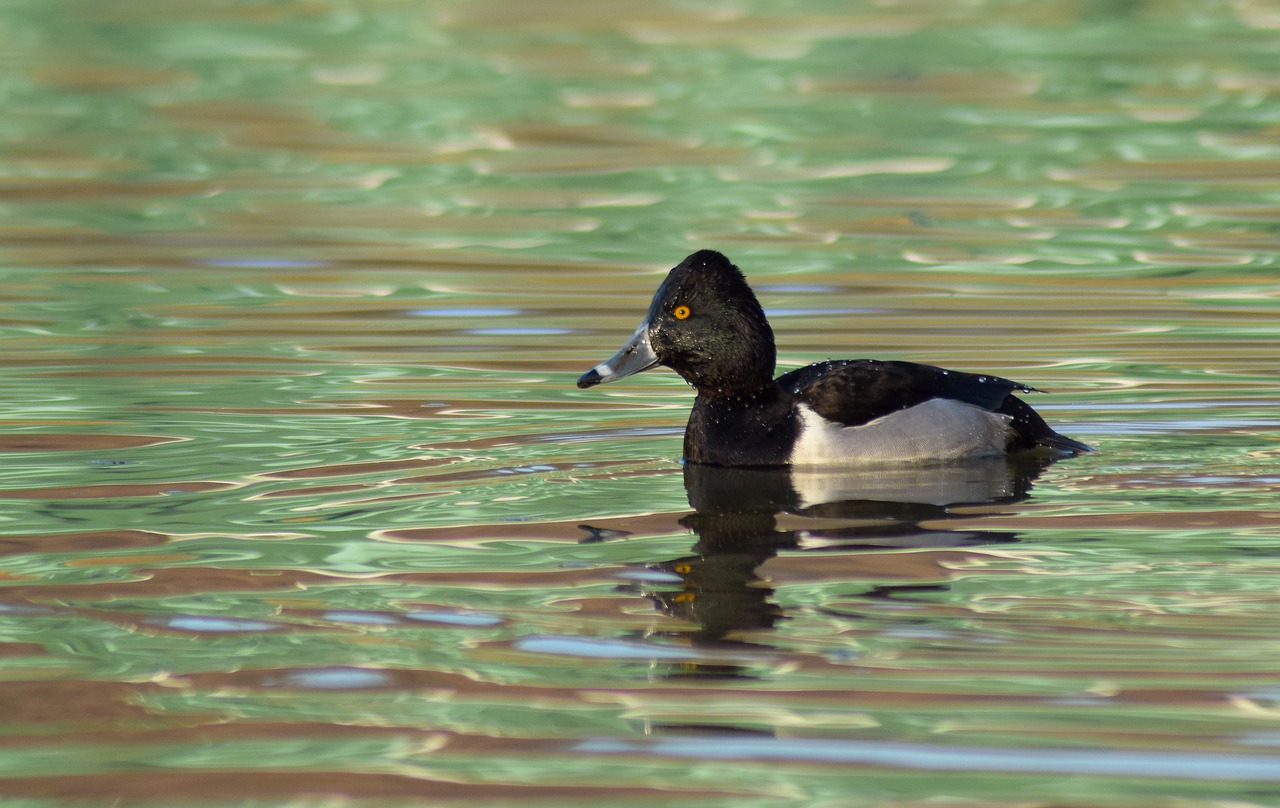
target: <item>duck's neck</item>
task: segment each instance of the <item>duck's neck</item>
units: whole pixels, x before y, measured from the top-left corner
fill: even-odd
[[[767,385],[729,391],[699,389],[685,433],[684,454],[686,462],[725,466],[780,466],[788,463],[791,449],[800,427],[794,408],[794,397],[771,380]]]

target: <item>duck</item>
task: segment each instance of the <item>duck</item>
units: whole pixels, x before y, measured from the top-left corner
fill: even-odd
[[[580,376],[576,387],[586,389],[662,366],[680,375],[697,392],[684,434],[683,462],[724,467],[845,467],[885,463],[942,462],[1039,450],[1067,456],[1091,451],[1093,447],[1054,431],[1032,407],[1014,394],[1041,392],[1026,384],[991,375],[970,373],[906,361],[866,359],[825,360],[775,376],[776,344],[767,316],[741,270],[720,252],[706,249],[694,252],[672,269],[654,294],[647,316],[618,352]]]

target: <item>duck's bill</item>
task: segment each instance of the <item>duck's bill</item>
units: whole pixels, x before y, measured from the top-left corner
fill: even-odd
[[[585,389],[599,384],[611,382],[649,369],[657,365],[659,361],[651,346],[648,334],[649,322],[642,323],[630,340],[612,357],[583,374],[577,381],[577,387]]]

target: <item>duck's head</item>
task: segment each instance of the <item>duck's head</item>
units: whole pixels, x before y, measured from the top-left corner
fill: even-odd
[[[576,384],[580,389],[614,381],[661,365],[671,368],[704,395],[731,395],[762,387],[772,380],[776,359],[773,334],[760,305],[739,269],[720,253],[708,249],[693,253],[672,270],[655,294],[647,316],[629,341],[611,358],[582,375]]]

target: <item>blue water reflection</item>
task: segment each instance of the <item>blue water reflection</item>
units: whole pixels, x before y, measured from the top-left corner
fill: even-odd
[[[190,615],[179,615],[181,616],[149,618],[145,622],[172,629],[200,633],[216,633],[261,632],[278,630],[285,628],[285,624],[260,620]]]
[[[1004,747],[981,748],[969,746],[831,739],[745,737],[722,735],[691,738],[667,737],[643,741],[605,739],[586,741],[575,746],[576,751],[591,754],[642,754],[706,760],[734,760],[755,759],[886,766],[933,770],[1052,773],[1151,777],[1200,780],[1280,781],[1280,758],[1234,754],[1202,754],[1174,751],[1151,752],[1107,749],[1063,749],[1041,750]]]

